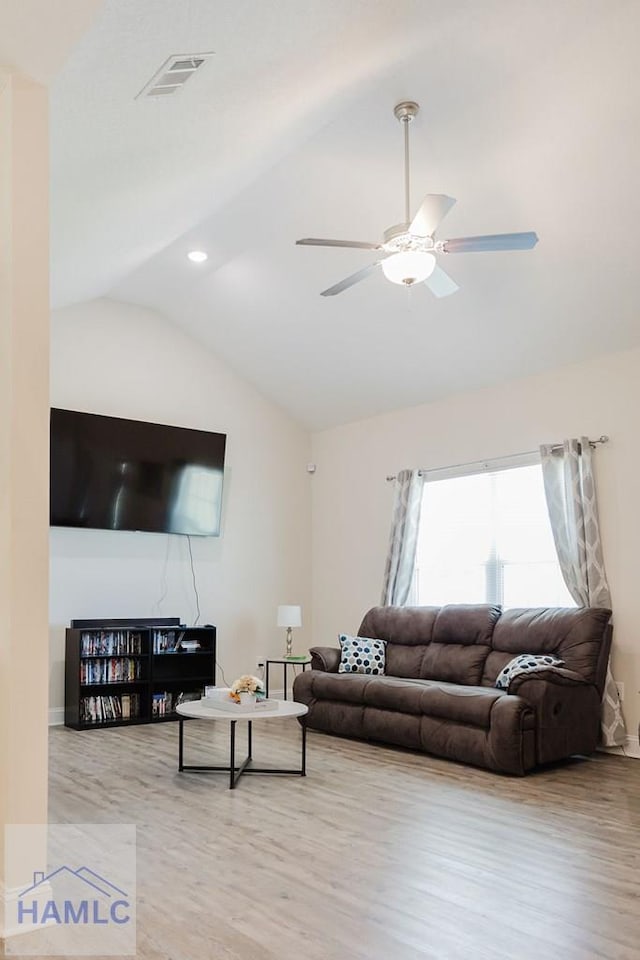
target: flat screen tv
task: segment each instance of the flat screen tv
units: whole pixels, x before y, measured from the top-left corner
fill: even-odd
[[[51,412],[50,520],[51,526],[174,533],[204,536],[219,536],[220,527],[226,435],[222,434],[53,408]]]

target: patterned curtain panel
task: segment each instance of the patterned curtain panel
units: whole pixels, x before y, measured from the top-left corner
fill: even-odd
[[[401,470],[396,480],[389,548],[386,562],[381,603],[385,605],[404,605],[411,601],[414,578],[415,563],[424,481],[419,470]]]
[[[590,607],[611,607],[611,598],[604,567],[599,527],[591,448],[588,438],[564,440],[561,448],[544,445],[540,448],[546,499],[557,553],[563,577],[574,600],[580,605]],[[626,730],[617,689],[609,665],[602,704],[601,734],[605,746],[619,746],[625,743]]]

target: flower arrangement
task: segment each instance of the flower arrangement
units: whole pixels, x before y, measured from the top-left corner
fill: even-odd
[[[241,703],[241,694],[250,694],[254,696],[259,697],[264,695],[264,685],[261,679],[251,675],[243,675],[234,681],[230,689],[229,697],[237,703]]]

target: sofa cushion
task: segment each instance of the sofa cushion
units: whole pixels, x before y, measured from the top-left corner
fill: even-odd
[[[493,605],[453,605],[442,607],[374,607],[365,616],[358,632],[362,635],[387,640],[385,673],[389,676],[441,680],[447,682],[477,685],[481,683],[494,627],[500,615],[500,607]]]
[[[501,616],[501,607],[493,604],[480,604],[476,605],[462,604],[443,605],[439,610],[433,630],[432,642],[444,644],[469,645],[476,644],[490,646],[495,627]]]
[[[424,679],[430,679],[467,685],[479,685],[482,679],[484,667],[490,648],[483,645],[466,645],[450,643],[433,643],[425,647],[420,669],[419,678]]]
[[[386,659],[385,672],[387,676],[419,679],[422,675],[422,664],[426,645],[414,646],[388,642],[386,650]]]
[[[421,646],[434,641],[439,643],[476,644],[490,645],[494,627],[500,617],[501,607],[492,604],[472,605],[457,604],[442,607],[380,606],[370,609],[365,616],[358,632],[362,635],[386,640],[391,644],[401,644],[407,646]]]
[[[314,672],[308,675],[309,694],[312,698],[353,704],[418,716],[429,716],[458,723],[469,724],[486,729],[490,728],[492,708],[497,701],[507,694],[503,691],[480,686],[462,686],[447,683],[421,680],[408,680],[386,677],[370,677],[352,674],[329,674]]]
[[[370,609],[365,615],[358,631],[360,635],[387,640],[390,645],[401,644],[405,646],[422,646],[430,642],[433,630],[440,608],[436,607],[386,606],[379,606]]]
[[[521,654],[511,659],[499,673],[495,683],[497,689],[508,690],[513,679],[522,674],[534,672],[564,665],[564,661],[553,655],[547,654]]]
[[[341,633],[339,640],[341,651],[340,663],[338,669],[338,673],[356,673],[368,675],[383,675],[385,671],[385,652],[386,642],[382,640],[363,637],[352,637]]]
[[[503,612],[495,627],[491,644],[492,651],[486,660],[482,684],[494,685],[498,674],[515,655],[522,654],[553,654],[563,660],[567,668],[581,674],[588,683],[599,683],[602,667],[600,660],[603,648],[603,637],[611,616],[611,610],[603,608],[528,608],[524,609],[510,609]]]

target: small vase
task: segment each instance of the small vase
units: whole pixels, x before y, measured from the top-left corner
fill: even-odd
[[[242,692],[239,694],[240,700],[240,706],[247,708],[251,708],[255,706],[256,700],[256,694],[248,692]]]

